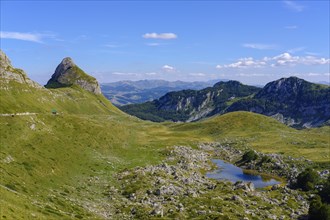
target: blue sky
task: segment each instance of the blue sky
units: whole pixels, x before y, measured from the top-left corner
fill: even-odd
[[[294,75],[314,82],[329,81],[329,1],[156,1],[1,1],[1,48],[10,58],[14,66],[24,69],[33,80],[44,85],[53,73],[56,67],[64,57],[72,57],[77,65],[103,83],[121,80],[157,79],[193,81],[202,81],[214,79],[233,79],[249,84],[263,84],[273,80]]]

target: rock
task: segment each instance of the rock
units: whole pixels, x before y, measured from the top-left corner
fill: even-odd
[[[2,50],[0,50],[0,78],[1,80],[6,82],[7,83],[11,81],[15,81],[22,84],[26,84],[34,88],[42,88],[42,86],[28,78],[27,74],[22,70],[13,67],[10,60]]]
[[[136,214],[136,209],[133,207],[131,210],[131,214],[134,215]]]
[[[35,129],[36,125],[35,124],[31,124],[30,128],[31,130],[35,130],[36,128]]]
[[[163,217],[163,208],[160,204],[156,203],[154,205],[154,209],[152,210],[151,215],[161,215],[159,216]]]
[[[240,197],[237,195],[233,195],[231,198],[231,200],[238,202],[240,204],[244,204],[244,200]]]
[[[276,184],[272,186],[271,189],[272,190],[276,190],[280,188],[281,188],[280,184]]]
[[[273,219],[274,220],[278,219],[276,215],[269,214],[267,217],[269,219]]]
[[[160,189],[156,189],[154,193],[156,196],[160,196],[161,194],[161,190]]]
[[[53,74],[51,78],[47,83],[45,87],[48,88],[57,88],[69,86],[73,85],[77,85],[86,90],[95,94],[101,94],[101,90],[99,84],[95,78],[87,74],[76,65],[71,58],[67,57],[62,60],[62,61],[57,67],[54,74]]]
[[[255,189],[254,184],[251,182],[247,182],[237,181],[234,185],[234,190],[240,189],[244,189],[242,190],[249,192],[253,192]]]

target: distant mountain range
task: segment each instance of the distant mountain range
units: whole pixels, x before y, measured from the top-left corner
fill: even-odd
[[[101,89],[103,94],[114,104],[118,106],[141,103],[154,100],[159,98],[169,92],[182,90],[189,89],[199,90],[213,85],[220,80],[214,80],[203,82],[189,82],[177,81],[153,80],[141,80],[139,81],[122,81],[110,83],[105,83],[101,84]],[[226,79],[221,81],[227,81]]]
[[[284,78],[269,83],[263,88],[244,85],[237,81],[220,82],[211,87],[200,90],[185,90],[174,92],[170,92],[156,100],[141,104],[129,105],[119,107],[124,111],[139,118],[158,122],[167,120],[176,121],[196,121],[208,117],[229,112],[240,111],[249,111],[273,117],[285,124],[295,127],[312,127],[319,126],[325,123],[329,123],[330,115],[330,86],[311,83],[296,77]]]

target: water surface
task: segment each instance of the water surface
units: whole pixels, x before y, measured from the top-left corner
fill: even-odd
[[[213,171],[206,174],[207,177],[215,179],[219,179],[228,180],[234,183],[238,181],[251,182],[253,183],[256,188],[262,188],[267,186],[271,186],[276,184],[280,184],[281,182],[271,178],[268,176],[266,176],[258,174],[257,175],[249,173],[244,172],[244,170],[232,164],[224,162],[224,161],[219,159],[215,159],[211,161],[215,163],[216,163],[218,167],[218,169]]]

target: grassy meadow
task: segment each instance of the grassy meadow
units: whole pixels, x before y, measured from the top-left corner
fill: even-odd
[[[5,85],[8,89],[1,89],[1,98],[0,113],[10,113],[33,112],[37,115],[7,116],[0,116],[1,151],[0,158],[1,171],[0,194],[1,219],[51,219],[100,218],[101,214],[95,215],[93,210],[107,210],[112,208],[106,206],[107,196],[107,189],[118,184],[113,176],[119,171],[145,165],[159,163],[165,157],[164,153],[167,147],[175,145],[182,145],[195,147],[204,142],[214,142],[229,143],[239,146],[246,146],[262,152],[271,153],[279,153],[296,157],[303,157],[324,165],[329,165],[329,138],[330,128],[326,127],[300,130],[290,128],[270,118],[252,113],[244,112],[237,112],[211,118],[203,121],[190,123],[155,123],[141,120],[125,114],[112,105],[105,97],[87,92],[75,87],[71,87],[55,89],[37,89],[13,82]],[[52,108],[57,110],[57,116],[51,113]]]

